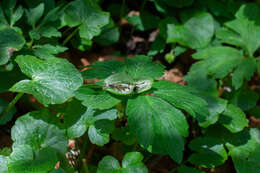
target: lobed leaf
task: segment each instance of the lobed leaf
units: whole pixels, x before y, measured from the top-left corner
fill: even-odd
[[[118,160],[111,156],[106,156],[99,162],[98,167],[97,173],[137,173],[135,172],[142,173],[148,173],[148,169],[146,167],[142,162],[143,158],[142,154],[138,152],[129,152],[127,153],[126,153],[122,161],[122,167],[120,167],[120,162],[119,164]]]
[[[188,160],[193,164],[200,166],[200,167],[213,168],[222,164],[227,160],[228,156],[223,144],[218,140],[214,138],[209,137],[206,137],[202,138],[197,138],[191,141],[190,145],[189,143],[189,148],[192,150],[198,152],[196,153],[191,155]]]
[[[71,27],[79,26],[79,33],[81,38],[86,38],[84,39],[90,40],[95,36],[99,35],[101,32],[101,28],[107,24],[109,23],[109,14],[105,12],[102,11],[96,2],[89,0],[75,0],[71,2],[70,2],[66,8],[64,12],[64,20],[65,24]]]

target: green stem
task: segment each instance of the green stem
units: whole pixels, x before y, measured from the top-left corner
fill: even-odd
[[[126,0],[122,0],[122,3],[120,11],[120,15],[119,28],[119,33],[121,33],[122,29],[122,24],[121,24],[125,10],[125,8]]]
[[[122,5],[120,11],[120,20],[122,20],[125,9],[126,0],[122,0]]]
[[[90,173],[87,165],[86,159],[83,159],[82,161],[83,163],[83,167],[84,173]]]
[[[65,46],[70,39],[76,34],[79,29],[79,27],[75,29],[71,34],[67,36],[65,40],[63,41],[62,45]]]
[[[0,115],[0,119],[6,115],[12,108],[16,103],[23,95],[25,93],[18,93],[15,97],[9,104],[6,108]]]

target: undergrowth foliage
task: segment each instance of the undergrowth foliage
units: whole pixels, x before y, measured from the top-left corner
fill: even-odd
[[[131,2],[124,0],[118,2],[95,0],[56,1],[52,0],[2,0],[0,6],[0,93],[6,94],[17,93],[10,102],[0,98],[0,128],[7,132],[12,124],[11,132],[12,146],[0,148],[0,173],[72,173],[76,172],[119,173],[147,173],[151,170],[147,161],[155,155],[168,155],[174,164],[168,172],[191,173],[198,173],[229,164],[238,173],[257,173],[260,169],[260,130],[249,126],[249,117],[260,118],[260,109],[257,104],[258,96],[260,65],[260,3],[249,3],[245,0],[185,0],[181,1],[163,0],[143,0],[139,13],[131,13]],[[138,55],[122,60],[97,61],[85,67],[87,70],[80,71],[78,66],[73,65],[65,53],[77,50],[88,52],[91,48],[124,43],[122,23],[123,20],[131,26],[131,31],[127,34],[140,33],[149,33],[155,30],[159,31],[145,55]],[[182,58],[184,54],[192,54],[193,62],[184,78],[187,86],[160,79],[165,73],[165,66],[153,59],[161,59],[170,64]],[[119,155],[111,155],[105,148],[119,142],[123,147],[118,149]],[[30,111],[23,115],[15,105],[18,101],[30,107]],[[73,164],[66,155],[75,149],[79,150],[74,158]],[[68,147],[68,139],[74,139],[76,147],[71,151]],[[100,153],[92,154],[95,148]]]

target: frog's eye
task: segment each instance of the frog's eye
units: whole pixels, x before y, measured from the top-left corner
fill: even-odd
[[[136,93],[140,93],[148,90],[152,87],[153,81],[152,79],[142,79],[144,80],[139,80],[134,82],[134,90]]]

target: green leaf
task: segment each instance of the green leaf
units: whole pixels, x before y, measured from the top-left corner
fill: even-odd
[[[127,112],[129,127],[132,132],[138,136],[139,142],[146,150],[150,145],[152,148],[152,152],[154,153],[169,154],[172,158],[178,162],[181,162],[182,158],[182,152],[184,149],[184,141],[183,137],[188,136],[188,125],[185,117],[182,112],[178,110],[168,103],[160,98],[146,95],[131,99],[129,99],[127,105]]]
[[[9,27],[9,25],[7,21],[3,11],[0,5],[0,30],[1,30],[5,29]]]
[[[120,101],[120,100],[112,96],[107,92],[103,91],[95,91],[91,89],[86,85],[84,85],[75,92],[75,97],[80,100],[83,101],[82,104],[87,107],[91,107],[93,109],[98,109],[102,110],[111,108],[118,104]]]
[[[25,145],[30,145],[30,146],[34,151],[46,148],[51,148],[56,150],[63,154],[65,154],[67,147],[68,139],[66,138],[64,130],[59,129],[57,125],[53,124],[46,120],[47,117],[51,117],[56,115],[51,114],[48,110],[42,109],[44,110],[31,112],[21,117],[19,117],[15,124],[12,128],[11,135],[14,142],[13,144],[13,148],[20,147],[18,146]]]
[[[225,29],[221,30],[219,30],[216,36],[220,39],[221,39],[221,42],[233,45],[238,46],[246,50],[250,57],[252,57],[254,53],[260,46],[260,42],[258,38],[260,37],[260,26],[255,26],[254,22],[250,21],[247,19],[236,19],[225,23],[225,25],[229,30]]]
[[[246,80],[250,80],[254,73],[256,68],[256,62],[254,58],[243,58],[238,66],[235,70],[232,76],[232,86],[234,86],[236,90],[237,89],[241,87],[243,85],[244,79]]]
[[[131,24],[138,30],[143,31],[151,29],[155,29],[158,25],[159,21],[159,17],[152,14],[146,11],[144,11],[140,13],[140,15],[133,14],[133,15],[127,17],[126,20]],[[154,22],[149,22],[152,21]]]
[[[186,12],[185,15],[186,15],[183,24],[168,24],[167,29],[168,27],[167,34],[167,42],[170,43],[178,43],[184,46],[186,46],[194,49],[206,47],[209,43],[214,33],[214,21],[212,17],[209,13],[203,12]]]
[[[182,166],[178,167],[178,172],[181,173],[203,173],[205,172],[201,172],[194,168],[191,168],[184,165],[180,165]]]
[[[6,71],[0,72],[0,84],[1,82],[0,89],[0,93],[5,92],[6,92],[17,82],[26,78],[23,74],[18,67],[16,67],[10,71]]]
[[[217,122],[219,118],[220,113],[222,113],[225,109],[227,105],[227,100],[222,99],[214,96],[206,95],[200,94],[202,95],[198,95],[201,97],[208,103],[207,108],[209,112],[209,116],[205,117],[205,119],[198,119],[199,125],[203,127],[208,127],[208,126],[213,124]],[[202,118],[204,118],[203,116]]]
[[[55,46],[50,44],[46,44],[42,45],[37,45],[33,46],[34,54],[36,56],[42,59],[56,58],[55,57],[54,55],[61,53],[67,50],[68,48],[58,45]]]
[[[142,173],[148,173],[148,169],[146,167],[142,162],[143,158],[142,154],[138,152],[128,152],[130,153],[126,153],[122,161],[122,167],[121,169],[120,164],[117,159],[111,156],[106,156],[99,162],[98,167],[97,173],[137,173],[135,172]]]
[[[232,97],[230,99],[230,103],[231,103],[239,107],[240,108],[244,111],[246,111],[252,108],[256,105],[259,98],[259,96],[257,92],[251,90],[247,87],[242,87],[241,89],[234,91]]]
[[[113,132],[112,133],[112,138],[117,141],[121,141],[126,144],[129,145],[133,145],[136,140],[136,136],[133,135],[130,131],[129,127],[122,127],[120,128],[115,128]]]
[[[76,68],[65,59],[57,58],[52,58],[44,61],[36,58],[37,57],[26,55],[28,56],[19,56],[15,59],[24,74],[25,74],[33,80],[23,80],[15,84],[10,90],[14,92],[24,92],[29,94],[33,94],[38,101],[44,104],[53,104],[62,103],[69,99],[69,98],[73,96],[73,92],[79,88],[82,84],[83,80],[80,74]]]
[[[10,108],[12,109],[8,111],[4,116],[0,118],[0,125],[4,125],[5,124],[11,120],[16,111],[16,108],[14,107],[12,108]],[[9,103],[7,101],[0,99],[0,114],[5,110]]]
[[[217,84],[216,80],[215,80],[211,78],[207,75],[208,71],[208,64],[203,62],[204,61],[199,61],[201,62],[194,63],[189,70],[188,74],[185,77],[184,75],[184,80],[187,81],[188,85],[189,86],[194,88],[209,95],[216,96],[218,96]]]
[[[64,21],[67,26],[72,27],[78,26],[79,28],[79,33],[81,38],[86,38],[84,39],[90,40],[95,36],[99,35],[101,32],[101,28],[107,24],[109,23],[109,14],[105,12],[102,11],[96,2],[89,0],[77,0],[70,2],[68,6],[66,7],[64,15]]]
[[[157,35],[155,39],[151,46],[151,47],[148,53],[149,56],[153,56],[159,53],[162,53],[164,50],[166,45],[166,41],[164,39],[161,35]]]
[[[8,171],[7,162],[8,158],[9,157],[5,156],[0,155],[0,172],[3,173],[9,173]]]
[[[220,117],[220,123],[233,133],[235,133],[243,130],[244,128],[244,127],[248,126],[248,121],[244,113],[241,109],[234,105],[230,104],[228,104],[225,110]]]
[[[91,143],[95,144],[99,146],[103,146],[104,144],[108,143],[110,138],[109,134],[113,131],[114,127],[114,125],[112,122],[113,119],[114,121],[117,117],[117,110],[113,109],[102,112],[94,112],[88,111],[90,112],[86,120],[86,124],[89,125],[88,134]]]
[[[240,19],[248,19],[255,22],[256,25],[260,25],[260,20],[259,22],[260,14],[260,10],[259,6],[255,3],[250,3],[246,4],[243,4],[239,9],[236,14],[236,17]]]
[[[23,16],[24,10],[22,6],[19,6],[14,12],[11,16],[10,21],[10,26],[12,26]]]
[[[164,72],[164,67],[162,64],[158,63],[152,62],[152,57],[141,55],[137,55],[137,56],[130,58],[126,58],[125,63],[125,64],[117,60],[113,60],[101,62],[96,62],[89,66],[93,68],[84,71],[83,74],[84,78],[89,79],[95,78],[102,79],[106,78],[112,75],[117,75],[117,73],[124,73],[127,78],[131,78],[135,80],[142,79],[154,79],[158,78],[162,76]],[[122,77],[120,77],[120,80],[122,80]]]
[[[50,148],[43,148],[45,149],[35,151],[31,146],[27,145],[20,145],[16,147],[15,147],[13,152],[10,156],[7,163],[9,172],[16,173],[24,173],[25,169],[27,173],[45,173],[50,171],[53,170],[58,160],[54,149]]]
[[[210,137],[206,137],[202,138],[199,137],[191,141],[190,145],[189,143],[189,148],[192,150],[198,152],[196,153],[191,155],[188,160],[193,164],[197,165],[197,166],[209,168],[213,168],[222,164],[227,160],[228,156],[223,144],[218,140],[214,138]]]
[[[34,29],[35,27],[35,26],[38,20],[42,17],[44,10],[44,3],[40,3],[40,4],[33,8],[31,8],[28,10],[26,10],[26,17],[27,15],[28,22]]]
[[[206,110],[207,103],[206,101],[190,93],[190,88],[173,83],[165,81],[161,81],[154,84],[153,87],[156,90],[152,92],[161,98],[162,98],[170,103],[174,106],[180,109],[182,109],[186,111],[192,116],[195,118],[201,123],[207,118],[209,114],[207,108]]]
[[[99,44],[103,46],[112,45],[110,44],[116,43],[119,39],[120,35],[118,27],[116,27],[112,19],[110,17],[110,22],[109,24],[104,26],[102,29],[102,30],[101,34],[97,37],[96,37],[95,41]]]
[[[69,138],[76,138],[82,136],[88,129],[88,135],[91,142],[92,143],[101,146],[109,142],[110,138],[109,134],[113,131],[114,127],[114,123],[113,122],[117,117],[117,111],[116,109],[112,109],[100,111],[94,110],[90,108],[85,109],[78,105],[76,104],[79,104],[76,100],[68,105],[64,114],[64,118],[65,128],[67,128],[67,134]],[[81,110],[76,111],[73,109],[77,108]]]
[[[99,120],[94,123],[94,125],[90,125],[88,131],[88,135],[91,142],[91,143],[95,144],[99,146],[102,146],[108,143],[110,139],[110,134],[113,130],[114,129],[114,125],[112,121],[106,120]]]
[[[260,147],[260,134],[258,129],[250,129],[250,137],[247,142],[239,145],[239,146],[233,144],[227,144],[227,146],[228,148],[236,169],[237,173],[255,173],[255,170],[258,170],[260,167],[259,161]],[[241,141],[242,136],[237,136],[240,137],[236,140]]]
[[[243,59],[244,58],[241,52],[233,48],[229,47],[220,46],[218,47],[211,47],[198,52],[192,55],[194,59],[199,59],[203,60],[203,62],[207,64],[207,73],[212,76],[216,78],[222,78],[229,74],[231,71],[232,73],[233,68],[237,67]]]
[[[3,65],[7,63],[12,55],[12,52],[21,49],[25,43],[25,41],[23,37],[13,30],[11,29],[0,30],[0,65]]]
[[[66,107],[59,111],[59,110],[57,111],[64,114],[63,118],[64,122],[64,125],[67,130],[67,136],[69,139],[73,139],[81,136],[86,132],[87,128],[84,121],[86,117],[86,107],[81,104],[79,100],[74,99],[66,105]]]
[[[61,33],[57,29],[61,27],[61,24],[60,19],[63,13],[63,11],[62,6],[57,6],[56,8],[52,8],[46,15],[44,15],[43,19],[36,23],[40,23],[36,26],[38,27],[33,27],[33,31],[32,29],[29,33],[30,38],[33,39],[38,40],[42,37],[41,36],[49,38],[56,37],[61,37]]]
[[[90,65],[90,69],[87,70],[82,72],[84,79],[91,79],[95,78],[102,79],[106,78],[115,73],[123,72],[125,69],[125,65],[121,62],[117,60],[108,60],[110,61],[105,61],[103,62],[97,61]]]
[[[163,75],[164,71],[164,67],[162,64],[158,63],[152,62],[152,57],[150,57],[142,55],[138,55],[132,58],[127,58],[125,62],[128,74],[134,79],[142,79],[151,78],[155,79],[160,77]]]

